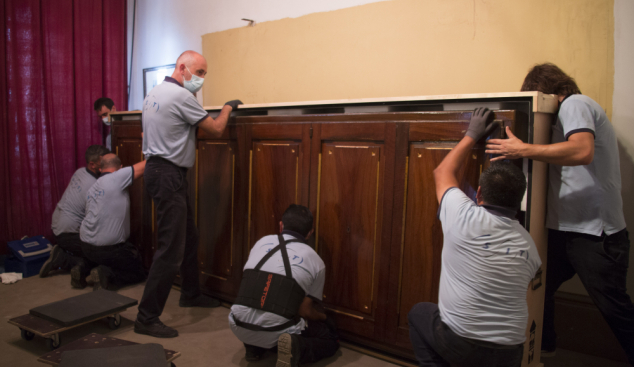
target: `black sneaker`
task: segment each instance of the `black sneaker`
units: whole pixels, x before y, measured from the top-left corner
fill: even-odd
[[[177,330],[173,328],[169,327],[164,324],[159,320],[153,323],[149,324],[144,324],[137,320],[136,319],[134,327],[134,332],[138,334],[142,334],[160,338],[171,338],[176,337],[179,335]]]
[[[93,291],[96,291],[100,289],[104,289],[107,290],[108,288],[108,279],[107,275],[104,270],[100,267],[96,267],[91,270],[90,275],[93,281]]]
[[[245,360],[249,362],[255,362],[259,361],[264,353],[257,353],[253,351],[247,350],[245,356]]]
[[[74,288],[84,289],[87,285],[84,269],[84,266],[81,264],[76,264],[71,270],[71,286]]]
[[[285,333],[279,336],[278,343],[278,359],[275,367],[295,367],[299,366],[300,354],[300,349],[298,339],[297,341],[298,336]]]
[[[218,307],[221,305],[220,301],[211,297],[202,294],[197,297],[193,299],[189,300],[185,300],[181,299],[179,301],[179,307],[190,307],[213,308]]]
[[[46,277],[50,272],[59,268],[63,270],[70,270],[68,259],[71,256],[67,254],[56,244],[51,251],[48,259],[42,266],[39,273],[39,277]]]

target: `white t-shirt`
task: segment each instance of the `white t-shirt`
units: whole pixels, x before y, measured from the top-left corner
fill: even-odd
[[[241,305],[232,305],[229,317],[229,323],[232,330],[238,339],[244,343],[264,348],[271,348],[277,345],[278,338],[282,333],[300,334],[306,325],[306,321],[302,319],[299,323],[284,330],[271,332],[247,330],[236,326],[233,317],[237,318],[239,321],[265,327],[271,327],[280,325],[290,320],[281,316],[271,313]],[[297,242],[287,243],[287,249],[293,277],[307,294],[321,300],[325,281],[325,264],[316,252],[308,245]],[[271,250],[279,244],[277,235],[270,235],[262,238],[254,245],[244,269],[254,269],[261,259]],[[284,275],[286,274],[281,252],[279,250],[261,267],[262,271]],[[297,238],[283,231],[284,239],[288,241]]]
[[[601,106],[589,97],[582,95],[572,95],[563,101],[559,110],[557,123],[552,128],[552,144],[567,141],[572,134],[580,132],[591,132],[594,136],[594,156],[590,165],[570,166],[549,165],[549,178],[548,205],[546,227],[552,229],[582,233],[599,236],[604,232],[608,235],[618,232],[626,227],[623,211],[619,154],[615,131]]]
[[[439,213],[444,236],[439,294],[439,310],[442,321],[449,326],[451,330],[462,337],[506,345],[516,345],[524,342],[528,318],[526,296],[528,285],[541,265],[540,259],[535,244],[527,231],[508,213],[508,209],[490,206],[479,206],[456,187],[447,190],[441,202]]]

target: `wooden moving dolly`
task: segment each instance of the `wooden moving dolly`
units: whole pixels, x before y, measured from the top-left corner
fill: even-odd
[[[21,330],[21,337],[29,342],[36,335],[46,338],[49,347],[54,350],[61,345],[61,338],[59,334],[64,331],[107,317],[110,329],[117,329],[121,323],[120,313],[138,304],[137,300],[120,295],[115,292],[104,290],[98,290],[41,306],[31,309],[29,313],[9,320],[8,323],[15,325]]]

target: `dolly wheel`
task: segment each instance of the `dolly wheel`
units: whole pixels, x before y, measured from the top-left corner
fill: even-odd
[[[59,334],[55,334],[55,335],[48,339],[47,340],[47,344],[50,349],[53,350],[58,349],[61,344],[61,336],[60,338]]]
[[[119,314],[117,314],[112,317],[109,317],[108,320],[109,324],[109,328],[113,330],[118,329],[121,324],[121,319]]]
[[[21,331],[21,338],[27,341],[31,341],[34,337],[34,333],[33,333],[29,331],[24,329],[20,329]]]

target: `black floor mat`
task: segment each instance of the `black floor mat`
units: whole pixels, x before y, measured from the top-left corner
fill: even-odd
[[[34,308],[28,312],[33,315],[52,322],[68,327],[119,312],[138,304],[137,300],[120,295],[116,292],[104,290],[99,290]]]
[[[123,366],[148,367],[167,366],[164,349],[160,344],[138,344],[136,345],[97,349],[88,349],[63,352],[61,363],[57,367],[84,367],[88,366],[95,367],[116,367]]]

